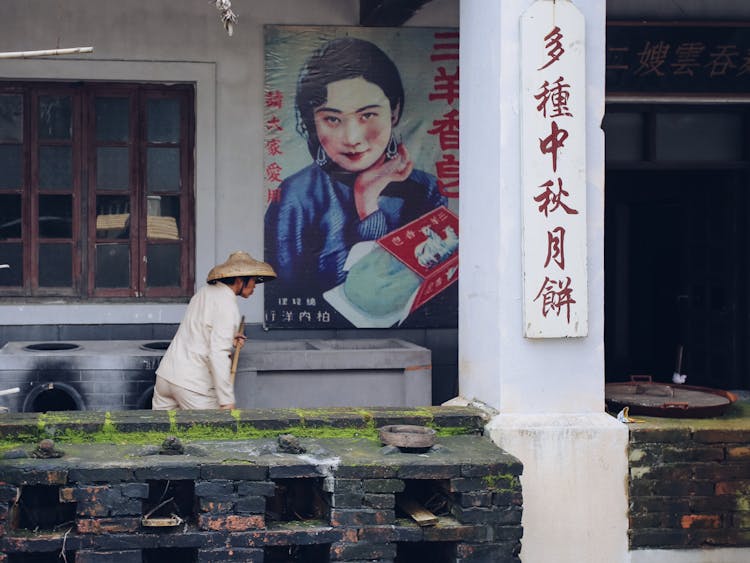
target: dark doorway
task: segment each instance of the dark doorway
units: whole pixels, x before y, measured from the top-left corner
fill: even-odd
[[[750,104],[737,101],[718,100],[692,104],[689,97],[661,103],[633,102],[608,103],[604,121],[606,155],[605,200],[605,360],[607,381],[624,381],[631,375],[651,375],[655,381],[670,382],[679,364],[687,384],[731,390],[750,390],[748,338],[750,316],[747,295],[750,248],[748,221],[750,181]]]
[[[747,190],[750,186],[744,166],[733,169],[691,169],[687,166],[680,169],[609,169],[606,178],[605,274],[605,332],[607,381],[623,381],[633,374],[649,374],[657,381],[670,381],[679,364],[689,384],[725,389],[747,389],[750,385],[746,356],[748,267]]]

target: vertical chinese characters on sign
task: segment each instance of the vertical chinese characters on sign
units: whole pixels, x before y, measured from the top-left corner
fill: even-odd
[[[524,291],[524,335],[531,338],[547,338],[585,336],[587,332],[587,294],[585,200],[586,196],[585,135],[585,77],[584,24],[582,16],[570,1],[537,0],[521,18],[521,59],[522,155]]]

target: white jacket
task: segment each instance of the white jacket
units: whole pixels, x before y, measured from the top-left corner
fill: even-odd
[[[231,356],[234,338],[239,326],[240,316],[236,296],[231,288],[222,282],[204,286],[192,297],[176,334],[169,346],[156,372],[158,376],[173,384],[201,394],[211,396],[216,395],[221,406],[234,403],[234,390],[230,380]]]

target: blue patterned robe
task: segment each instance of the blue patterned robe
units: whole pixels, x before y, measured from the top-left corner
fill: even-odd
[[[342,267],[353,244],[377,239],[447,202],[446,198],[440,194],[435,176],[416,169],[404,182],[393,182],[384,189],[378,200],[378,210],[362,220],[359,219],[354,200],[353,185],[356,174],[325,171],[313,163],[285,180],[280,186],[280,197],[268,207],[265,218],[265,259],[272,263],[277,272],[279,285],[304,288],[307,294],[320,293],[343,282],[347,276]]]

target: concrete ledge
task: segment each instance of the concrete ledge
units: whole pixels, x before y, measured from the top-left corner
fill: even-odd
[[[417,408],[386,408],[271,409],[180,411],[162,411],[140,410],[102,412],[82,411],[6,414],[0,416],[0,440],[6,442],[5,446],[0,442],[0,452],[10,447],[13,442],[26,443],[49,437],[65,441],[108,441],[116,438],[115,434],[170,433],[188,438],[219,439],[257,438],[291,431],[300,436],[321,437],[344,436],[376,437],[378,427],[393,424],[410,424],[431,426],[444,435],[481,434],[488,419],[482,411],[474,407],[450,407],[437,406]],[[138,436],[132,436],[126,441],[134,441]]]
[[[629,563],[745,563],[750,561],[750,548],[726,549],[674,550],[639,550],[630,552],[630,556]]]

